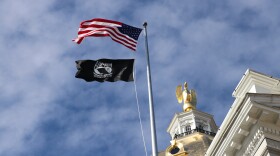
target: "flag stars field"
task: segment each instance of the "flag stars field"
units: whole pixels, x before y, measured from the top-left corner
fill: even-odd
[[[133,27],[125,24],[122,24],[122,27],[118,27],[118,29],[122,34],[126,34],[130,37],[137,41],[140,34],[142,30],[143,29]]]

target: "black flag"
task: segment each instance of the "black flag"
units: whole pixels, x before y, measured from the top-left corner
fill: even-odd
[[[75,76],[76,78],[80,78],[83,79],[88,82],[93,81],[103,82],[106,81],[112,82],[119,81],[127,81],[125,82],[133,81],[133,73],[134,59],[119,59],[115,60],[109,59],[100,59],[98,60],[78,60],[76,61],[76,65],[78,70]]]

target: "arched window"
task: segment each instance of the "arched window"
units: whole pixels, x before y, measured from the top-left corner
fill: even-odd
[[[185,129],[186,129],[186,132],[191,131],[191,126],[189,125],[187,125]]]

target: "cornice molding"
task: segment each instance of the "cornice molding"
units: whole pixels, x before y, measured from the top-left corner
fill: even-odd
[[[265,138],[269,139],[273,139],[278,138],[280,137],[280,129],[273,128],[264,126],[260,126],[257,130],[255,134],[252,138],[247,147],[244,154],[246,156],[250,156],[254,155]],[[276,145],[277,144],[270,143],[270,144],[273,148],[278,149],[280,150],[280,146]]]
[[[271,107],[271,103],[275,107],[280,105],[278,102],[280,99],[280,95],[272,94],[248,93],[247,93],[243,100],[239,103],[234,103],[237,104],[233,106],[222,124],[221,129],[217,133],[206,154],[208,156],[221,155],[229,151],[239,150],[240,141],[244,140],[252,130],[251,127],[264,120],[266,120],[267,127],[276,127],[280,121],[280,111],[276,109]],[[236,139],[239,140],[236,143]],[[274,118],[267,118],[272,117]],[[262,103],[265,102],[265,104]]]
[[[250,69],[248,69],[243,76],[232,94],[232,96],[238,98],[242,98],[244,97],[246,93],[250,92],[255,93],[272,93],[279,94],[280,92],[280,79],[254,71]],[[261,91],[255,91],[257,92],[252,91],[252,87],[255,87],[255,89],[260,88],[258,87],[262,88]]]
[[[263,140],[265,138],[263,134],[264,134],[263,129],[261,126],[256,132],[254,136],[253,135],[252,139],[248,145],[246,149],[244,154],[245,156],[249,156],[256,152],[256,151]]]

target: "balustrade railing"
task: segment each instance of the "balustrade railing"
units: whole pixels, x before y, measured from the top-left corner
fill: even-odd
[[[175,139],[186,136],[187,135],[194,134],[192,133],[198,132],[206,134],[211,136],[215,136],[216,134],[216,133],[204,130],[205,129],[195,128],[197,129],[193,129],[179,134],[175,134],[173,138],[174,139]]]

